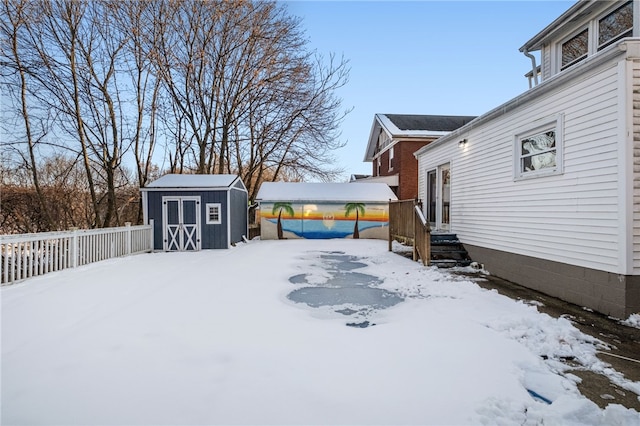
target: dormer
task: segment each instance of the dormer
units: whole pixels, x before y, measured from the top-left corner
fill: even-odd
[[[532,69],[526,76],[529,80],[531,86],[538,84],[539,80],[544,81],[565,70],[605,50],[612,48],[621,40],[628,37],[640,37],[640,26],[638,17],[640,16],[640,2],[627,0],[619,1],[580,0],[543,30],[521,47],[520,51],[530,58],[532,62]],[[540,51],[540,66],[536,65],[536,59],[530,52]]]

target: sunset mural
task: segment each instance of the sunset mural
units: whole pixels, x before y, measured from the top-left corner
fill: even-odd
[[[262,203],[260,210],[262,233],[263,238],[268,239],[298,238],[315,239],[338,238],[373,238],[386,239],[388,235],[388,204],[374,203],[325,203],[319,204],[279,202],[275,203]]]
[[[388,206],[390,200],[397,200],[396,196],[387,184],[378,182],[346,183],[280,182],[263,182],[255,200],[259,206],[257,213],[260,225],[260,238],[265,239],[322,239],[339,238],[388,239]]]

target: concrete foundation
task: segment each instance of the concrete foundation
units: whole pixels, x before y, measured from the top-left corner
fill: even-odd
[[[526,256],[470,245],[464,244],[472,260],[482,264],[490,274],[580,306],[586,307],[607,315],[622,319],[628,318],[631,314],[640,313],[640,276],[622,275]]]

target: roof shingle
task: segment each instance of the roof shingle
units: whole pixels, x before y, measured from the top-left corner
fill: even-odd
[[[417,115],[395,114],[384,114],[399,130],[419,130],[442,131],[452,131],[466,124],[476,118],[475,116],[454,116],[432,115]]]

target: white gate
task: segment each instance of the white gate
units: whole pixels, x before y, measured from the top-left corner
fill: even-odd
[[[172,196],[162,196],[163,220],[163,249],[166,251],[177,251],[200,250],[201,246],[200,211],[200,196],[184,196],[180,197]]]

